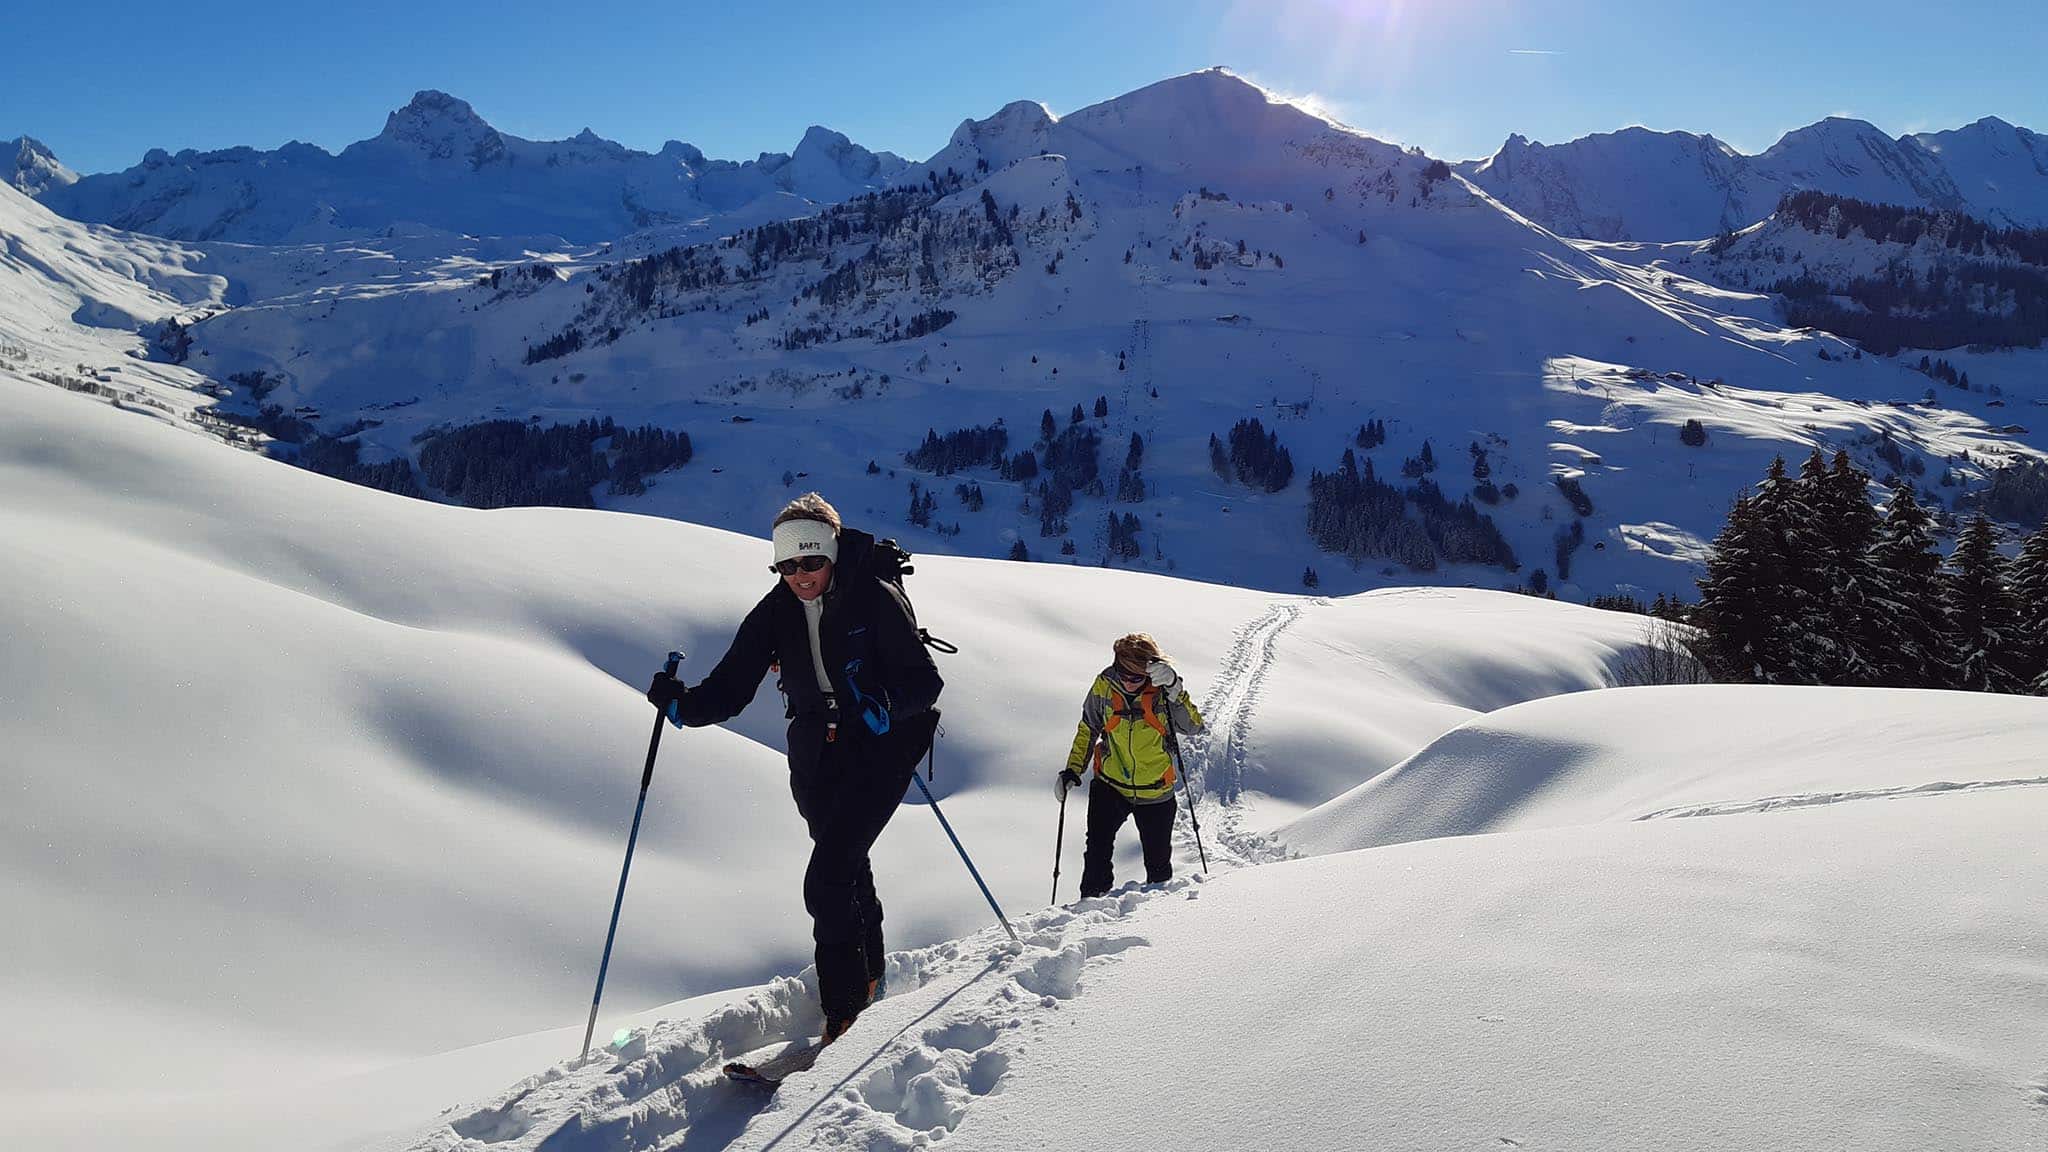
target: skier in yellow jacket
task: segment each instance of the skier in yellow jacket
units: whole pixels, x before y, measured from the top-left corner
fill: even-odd
[[[1057,795],[1063,800],[1068,789],[1080,785],[1083,772],[1092,764],[1095,777],[1090,787],[1081,894],[1084,898],[1105,894],[1113,884],[1112,853],[1115,838],[1126,817],[1136,817],[1148,883],[1164,882],[1172,877],[1171,839],[1176,810],[1173,788],[1180,771],[1176,734],[1202,732],[1203,723],[1180,678],[1150,635],[1135,632],[1113,642],[1114,662],[1097,676],[1087,695],[1069,758],[1057,781]]]

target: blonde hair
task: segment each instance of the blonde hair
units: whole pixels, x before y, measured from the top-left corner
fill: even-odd
[[[1163,661],[1167,659],[1156,640],[1147,633],[1131,633],[1115,640],[1112,645],[1115,658],[1120,663],[1129,660],[1138,663],[1141,667],[1153,661]]]
[[[789,502],[776,516],[770,528],[778,527],[784,523],[796,520],[808,520],[826,524],[836,532],[843,528],[840,516],[836,509],[817,492],[813,491],[804,494]]]

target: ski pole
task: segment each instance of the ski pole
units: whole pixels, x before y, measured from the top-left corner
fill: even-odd
[[[913,772],[911,778],[917,785],[975,881],[1011,940],[1017,943],[1021,942],[964,848],[940,809],[934,796],[923,780]]]
[[[1207,870],[1206,853],[1201,841],[1198,817],[1196,813],[1196,798],[1192,788],[1192,780],[1187,775],[1185,762],[1178,739],[1172,708],[1172,700],[1167,700],[1165,710],[1167,733],[1173,760],[1182,769],[1183,787],[1188,799],[1188,812],[1198,849],[1203,875]]]
[[[585,1036],[578,1054],[579,1059],[589,1051],[622,904],[631,862],[656,759],[664,721],[670,716],[659,712],[655,719],[618,888],[608,930]],[[683,652],[671,650],[664,664],[664,671],[672,677],[684,656]],[[671,704],[670,713],[676,711]]]
[[[1060,875],[1060,867],[1063,848],[1064,812],[1067,793],[1071,789],[1062,789],[1060,793],[1059,806],[1059,821],[1056,839],[1055,859],[1052,880],[1052,903],[1057,905],[1057,886]]]

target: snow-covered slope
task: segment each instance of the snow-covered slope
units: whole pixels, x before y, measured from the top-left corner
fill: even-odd
[[[1863,799],[1884,799],[2048,784],[2038,750],[2048,731],[2048,705],[2037,699],[1878,689],[1768,688],[1751,685],[1623,689],[1553,697],[1494,711],[1440,737],[1400,765],[1276,831],[1290,851],[1321,854],[1450,836],[1685,816],[1774,811]]]
[[[1786,191],[1812,190],[1888,204],[1962,211],[2003,227],[2048,227],[2048,146],[2038,134],[1990,118],[1953,131],[1891,137],[1865,121],[1832,117],[1788,133],[1770,148],[1755,156],[1744,156],[1711,136],[1633,128],[1548,146],[1513,135],[1493,157],[1457,165],[1460,171],[1502,202],[1559,234],[1598,240],[1670,241],[1700,239],[1745,227],[1769,215]]]
[[[1961,213],[1882,205],[1811,192],[1789,194],[1767,220],[1715,240],[1652,245],[1574,241],[1586,251],[1661,273],[1696,277],[1739,292],[1776,292],[1784,323],[1824,329],[1856,342],[1862,352],[1890,356],[1914,349],[1972,349],[1979,364],[2018,361],[2034,372],[2040,344],[2048,334],[2048,231],[2001,230]],[[1960,389],[1955,402],[1987,413],[2008,406],[2001,380],[1945,378]],[[2029,390],[2025,394],[2028,408],[2043,398]]]
[[[1909,137],[1891,138],[1867,121],[1833,116],[1788,133],[1753,161],[1759,184],[1775,196],[1786,191],[1809,189],[1879,203],[1969,211],[1977,207],[1964,199],[1938,157]],[[2035,226],[2048,222],[2048,178],[2031,191],[2027,220]],[[1774,204],[1765,204],[1752,220],[1766,214]]]
[[[582,1022],[650,724],[640,687],[669,645],[683,646],[701,676],[764,585],[762,540],[651,518],[553,509],[476,513],[333,482],[0,370],[0,686],[0,762],[13,796],[0,810],[0,918],[38,928],[0,956],[0,1005],[15,1039],[0,1048],[0,1100],[18,1137],[39,1148],[275,1146],[259,1116],[322,1115],[356,1135],[411,1124],[555,1057],[581,1033],[457,1054],[470,1046]],[[911,584],[922,622],[954,643],[935,787],[1004,906],[1019,916],[1046,901],[1053,813],[1047,784],[1070,743],[1080,695],[1116,634],[1147,627],[1168,644],[1215,723],[1216,739],[1198,742],[1212,860],[1259,859],[1263,829],[1337,795],[1485,708],[1603,684],[1610,661],[1639,640],[1637,619],[1495,593],[1415,590],[1324,602],[1129,573],[921,556]],[[666,734],[609,980],[607,1028],[649,1006],[801,969],[811,947],[799,897],[804,835],[787,799],[779,703],[766,691],[731,728]],[[986,909],[930,816],[910,808],[885,837],[876,862],[897,946],[943,941],[985,923]],[[1069,896],[1081,846],[1077,824],[1067,838]]]
[[[1681,132],[1657,132],[1638,127],[1588,136],[1561,145],[1547,145],[1513,134],[1492,158],[1458,164],[1458,169],[1496,199],[1560,235],[1607,240],[1688,238],[1711,235],[1752,221],[1752,204],[1761,198],[1752,188],[1745,157],[1712,136]]]
[[[187,416],[197,407],[211,402],[201,391],[211,384],[201,373],[157,359],[146,335],[171,317],[190,319],[221,306],[230,289],[227,278],[203,269],[204,255],[188,246],[65,220],[10,186],[0,185],[0,368],[133,405],[167,419]]]
[[[2048,798],[2033,752],[2048,735],[2048,712],[2036,701],[1932,693],[1712,688],[1589,692],[1516,706],[1474,721],[1326,811],[1387,830],[1390,846],[1234,871],[1205,883],[1123,891],[1024,918],[1018,947],[989,932],[892,958],[891,995],[773,1098],[722,1084],[717,1065],[810,1028],[800,981],[784,981],[737,1002],[625,1033],[601,1059],[558,1065],[435,1122],[413,1149],[859,1146],[1113,1149],[1566,1147],[1587,1150],[1818,1147],[1997,1150],[2028,1147],[2048,1105],[2048,978],[2036,956],[2048,917],[2032,894],[2048,877],[2036,835]],[[1717,803],[1657,808],[1686,792]]]
[[[2040,207],[2040,190],[2048,178],[2048,136],[1987,116],[1965,127],[1940,132],[1916,134],[1909,138],[1938,159],[1971,214],[2013,226],[2036,227],[2048,226]]]
[[[136,168],[49,186],[41,194],[46,203],[69,217],[177,239],[277,243],[430,229],[466,235],[557,236],[578,242],[604,241],[644,227],[695,225],[717,235],[721,227],[709,219],[735,212],[752,221],[769,204],[776,218],[802,214],[812,206],[888,185],[906,166],[901,158],[860,148],[838,133],[813,127],[792,154],[768,153],[743,163],[709,160],[691,146],[671,141],[656,155],[633,151],[586,130],[565,141],[530,141],[496,130],[461,99],[429,89],[389,116],[382,132],[333,154],[297,141],[268,152],[239,148],[210,152],[152,150]]]
[[[64,327],[134,328],[180,312],[190,312],[220,304],[227,288],[224,278],[191,270],[203,257],[188,246],[68,221],[13,189],[0,189],[0,236],[5,242],[3,271],[10,291],[0,317],[9,338],[27,341],[43,334],[59,343],[69,335]]]
[[[2048,1105],[2047,985],[2027,956],[2043,934],[2039,702],[1925,693],[1715,688],[1584,692],[1637,637],[1637,619],[1498,594],[1420,588],[1324,602],[1114,573],[926,557],[912,580],[921,620],[954,641],[937,788],[1025,942],[1004,946],[938,829],[913,806],[900,814],[876,857],[894,940],[890,999],[773,1100],[725,1085],[717,1064],[815,1026],[805,976],[742,986],[804,967],[800,829],[788,810],[771,699],[731,728],[666,734],[607,995],[606,1057],[546,1069],[576,1042],[648,724],[637,683],[670,642],[708,662],[757,588],[762,541],[644,518],[566,511],[471,512],[352,488],[0,372],[0,521],[0,749],[17,798],[0,813],[0,915],[39,928],[3,957],[0,1098],[17,1138],[43,1149],[274,1147],[280,1129],[312,1148],[766,1147],[833,1138],[869,1145],[1172,1147],[1464,1147],[1480,1137],[1591,1148],[1764,1146],[1781,1136],[1880,1148],[2014,1148]],[[1109,636],[1135,625],[1158,631],[1197,688],[1216,734],[1191,745],[1216,879],[1044,910],[1052,811],[1045,783],[1071,732],[1073,700]],[[1267,867],[1279,850],[1427,838],[1448,838]]]

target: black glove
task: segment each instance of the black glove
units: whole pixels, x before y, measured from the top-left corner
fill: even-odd
[[[665,670],[656,674],[647,693],[647,699],[657,710],[665,715],[669,713],[671,705],[682,701],[687,695],[687,688],[669,672]]]
[[[1067,791],[1082,784],[1081,775],[1070,768],[1060,770],[1056,784],[1056,795],[1060,800],[1064,801]]]

